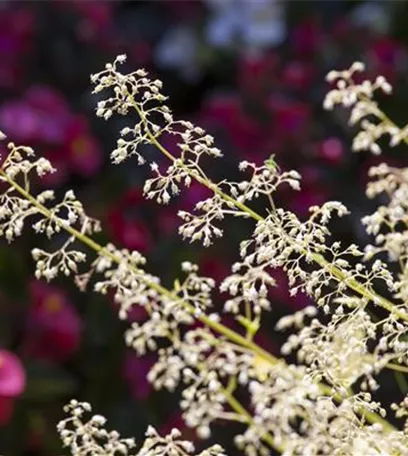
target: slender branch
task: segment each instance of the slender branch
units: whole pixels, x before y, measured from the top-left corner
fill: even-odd
[[[309,252],[302,248],[302,253],[306,254],[310,254],[314,262],[329,272],[340,281],[344,282],[347,286],[362,297],[368,299],[404,321],[408,323],[408,313],[397,308],[395,304],[390,301],[373,290],[368,289],[362,284],[355,279],[351,277],[344,271],[338,267],[333,265],[325,259],[322,255],[315,252]],[[184,170],[194,179],[205,186],[219,196],[239,209],[258,222],[266,220],[262,216],[243,203],[225,193],[214,183],[207,178],[202,177],[193,172],[188,168],[184,166]],[[131,104],[135,109],[140,117],[146,131],[146,133],[152,144],[156,146],[167,158],[173,162],[177,159],[158,141],[156,136],[150,130],[146,119],[132,95],[128,92]]]

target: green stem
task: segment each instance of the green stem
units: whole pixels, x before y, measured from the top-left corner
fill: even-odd
[[[404,321],[408,322],[408,313],[397,308],[393,303],[376,292],[367,288],[355,279],[349,276],[346,272],[330,263],[320,254],[302,249],[302,254],[309,254],[315,262],[324,269],[330,272],[332,276],[343,282],[351,289],[361,296],[373,302]],[[259,223],[266,219],[246,205],[220,190],[218,185],[184,167],[185,171],[193,178],[208,188],[223,199],[238,208]],[[173,162],[177,160],[157,139],[155,135],[151,132],[144,116],[138,105],[130,93],[127,93],[144,126],[147,135],[152,144],[156,146],[168,159]]]

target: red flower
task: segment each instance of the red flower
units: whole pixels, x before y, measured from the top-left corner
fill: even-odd
[[[22,394],[24,390],[26,382],[26,377],[24,369],[21,362],[17,356],[10,352],[5,350],[0,350],[0,426],[7,424],[11,418],[13,411],[15,398]]]
[[[385,37],[378,37],[373,42],[367,51],[368,57],[372,66],[372,71],[374,76],[380,74],[384,76],[392,83],[399,71],[405,71],[407,60],[407,53],[400,43],[391,38]]]
[[[189,211],[193,211],[197,203],[206,199],[212,196],[213,192],[203,185],[194,180],[188,188],[184,189],[180,197],[180,205],[184,210]]]
[[[146,207],[146,203],[140,189],[136,188],[130,190],[118,201],[113,206],[107,217],[107,225],[111,235],[114,240],[130,250],[137,250],[141,252],[147,252],[151,247],[153,242],[152,237],[147,227],[140,219],[138,215],[138,211],[141,205]]]
[[[77,349],[80,343],[81,327],[81,321],[77,311],[63,291],[56,287],[39,281],[32,281],[30,285],[31,296],[32,300],[27,319],[27,337],[24,344],[25,355],[39,357],[44,359],[57,360],[64,360],[70,357]]]
[[[200,275],[213,278],[217,283],[218,286],[221,282],[221,281],[231,274],[231,266],[229,265],[220,258],[213,256],[205,256],[199,263],[199,267]]]
[[[242,57],[239,63],[238,73],[239,77],[238,84],[245,92],[249,92],[253,95],[259,94],[257,95],[265,94],[268,90],[268,89],[276,84],[276,76],[278,72],[279,58],[278,53],[271,51],[269,52],[242,56]]]
[[[210,130],[218,129],[222,133],[226,133],[232,146],[236,151],[247,154],[259,151],[262,147],[266,134],[264,128],[244,111],[239,97],[235,95],[217,95],[207,99],[202,111],[201,122],[204,125]]]
[[[189,440],[189,441],[193,442],[197,440],[197,436],[194,428],[187,427],[180,412],[175,412],[168,417],[164,424],[160,426],[159,430],[159,434],[163,436],[167,435],[172,432],[170,431],[175,428],[181,431],[183,435],[183,439]]]
[[[310,56],[314,54],[318,51],[320,46],[324,43],[324,39],[322,30],[315,18],[310,18],[305,20],[300,24],[295,27],[292,32],[290,37],[291,41],[292,48],[295,53],[302,56]]]

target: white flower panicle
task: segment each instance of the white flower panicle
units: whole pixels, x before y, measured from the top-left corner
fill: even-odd
[[[390,138],[389,142],[390,146],[395,146],[408,137],[408,131],[407,127],[400,129],[385,116],[374,99],[375,92],[380,91],[389,95],[392,91],[392,87],[383,76],[378,76],[374,82],[365,79],[361,84],[354,81],[356,73],[362,73],[365,69],[364,63],[356,62],[348,70],[342,71],[329,71],[326,80],[336,86],[326,96],[323,105],[325,109],[332,110],[336,105],[340,105],[351,110],[349,123],[352,125],[360,124],[362,130],[358,132],[353,141],[353,150],[357,151],[368,150],[377,155],[381,153],[381,148],[378,142],[381,137],[388,135]]]
[[[219,445],[215,445],[199,453],[195,452],[194,446],[190,441],[181,440],[181,432],[174,428],[166,437],[161,437],[151,425],[147,430],[145,439],[139,450],[136,450],[136,444],[134,438],[121,438],[118,432],[105,430],[106,420],[102,415],[95,415],[88,417],[92,410],[89,403],[73,400],[63,409],[69,416],[58,424],[57,428],[64,446],[68,447],[72,456],[185,456],[189,455],[202,456],[226,456],[225,452]]]
[[[88,418],[88,414],[93,410],[89,403],[73,400],[63,409],[69,416],[65,419],[59,422],[57,428],[64,446],[69,448],[70,452],[73,456],[85,456],[89,455],[98,456],[110,456],[123,455],[128,456],[137,454],[133,450],[136,445],[133,438],[126,439],[122,439],[117,431],[107,431],[104,427],[106,423],[106,419],[100,415],[94,415]]]
[[[381,387],[378,375],[384,368],[408,371],[408,333],[407,200],[407,170],[381,165],[371,169],[367,197],[387,196],[375,213],[362,218],[368,233],[374,237],[373,244],[364,249],[334,241],[331,229],[332,218],[348,216],[348,209],[337,200],[313,207],[305,221],[274,203],[275,192],[283,185],[300,190],[300,174],[280,169],[273,156],[260,165],[244,161],[238,166],[244,174],[242,181],[211,181],[203,168],[204,160],[222,156],[211,135],[188,121],[174,119],[162,91],[162,82],[150,78],[144,69],[124,75],[117,69],[126,59],[122,55],[93,77],[94,93],[106,97],[98,101],[97,115],[107,120],[114,114],[137,113],[136,125],[124,128],[111,160],[117,164],[134,155],[138,164],[149,163],[152,175],[144,184],[145,197],[166,205],[194,181],[210,190],[212,195],[197,203],[191,212],[179,211],[181,237],[208,246],[225,233],[220,224],[229,216],[255,220],[253,234],[241,242],[240,259],[233,264],[231,274],[220,283],[200,275],[197,265],[185,260],[181,266],[184,276],[167,288],[156,275],[147,271],[146,260],[139,252],[96,243],[92,235],[100,229],[99,223],[88,216],[72,191],[68,191],[59,203],[50,189],[32,194],[34,181],[54,169],[46,159],[36,158],[31,148],[8,143],[8,154],[0,170],[0,180],[7,185],[0,197],[0,232],[9,242],[21,234],[29,219],[34,232],[56,240],[59,246],[52,253],[38,247],[33,250],[37,278],[54,279],[58,274],[72,275],[81,290],[92,287],[97,293],[113,295],[121,319],[131,320],[124,340],[140,355],[155,351],[158,358],[147,377],[156,389],[181,390],[180,406],[185,421],[202,438],[208,438],[216,421],[233,421],[241,427],[234,443],[248,456],[270,455],[272,448],[285,455],[408,455],[408,425],[399,430],[385,420],[388,411],[370,394]],[[145,441],[137,451],[133,439],[122,439],[116,431],[105,431],[105,419],[97,415],[88,419],[90,405],[73,401],[65,410],[71,415],[58,426],[63,443],[75,455],[184,456],[195,452],[191,443],[182,441],[177,430],[162,438],[150,427]],[[339,104],[351,109],[351,123],[362,126],[354,142],[354,148],[380,153],[379,139],[385,134],[391,135],[391,146],[406,140],[405,129],[398,129],[379,108],[373,97],[376,91],[391,92],[389,84],[381,76],[374,82],[354,82],[363,65],[356,63],[347,71],[329,73],[328,80],[336,84],[324,102],[328,110]],[[303,291],[318,304],[282,318],[276,327],[281,330],[295,329],[281,348],[283,357],[293,353],[299,365],[291,365],[267,352],[254,341],[265,312],[271,310],[270,289],[275,285],[274,270],[281,269],[287,274],[291,297]],[[217,288],[226,298],[221,310],[233,316],[241,329],[235,330],[223,324],[222,316],[214,312],[213,292]],[[86,261],[85,253],[72,247],[79,241],[96,253],[87,272],[79,271],[79,264]],[[407,418],[407,400],[393,406],[397,419]],[[174,154],[162,145],[166,135],[176,140],[178,152]],[[217,445],[201,452],[199,456],[222,456],[225,452]],[[266,204],[263,215],[255,212],[250,206],[257,199]],[[152,144],[166,159],[154,161],[149,155]],[[144,309],[145,317],[132,322],[134,306]],[[398,265],[398,273],[388,266],[386,259]],[[381,308],[381,319],[376,317],[376,308]],[[386,297],[375,290],[381,287]]]
[[[0,233],[10,242],[22,234],[23,226],[32,219],[32,229],[37,233],[45,234],[48,239],[54,236],[61,237],[66,229],[75,228],[84,234],[92,234],[101,230],[99,222],[86,215],[83,206],[76,198],[72,189],[66,192],[62,201],[58,203],[52,190],[42,191],[35,196],[30,196],[29,191],[33,173],[40,177],[54,170],[49,161],[43,158],[36,159],[34,152],[31,148],[23,146],[17,146],[13,143],[8,143],[9,152],[3,163],[0,180],[9,185],[0,197]],[[36,277],[51,280],[60,272],[66,275],[78,273],[78,264],[85,261],[86,255],[82,252],[71,248],[77,239],[68,230],[69,237],[64,239],[63,243],[53,252],[47,252],[42,249],[37,248],[32,251],[36,265]]]

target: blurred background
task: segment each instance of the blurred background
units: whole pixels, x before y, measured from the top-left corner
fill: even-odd
[[[350,152],[353,131],[347,127],[347,117],[341,112],[325,113],[320,106],[328,87],[323,78],[329,70],[347,68],[357,59],[367,63],[367,77],[384,74],[394,86],[397,97],[381,100],[383,108],[401,125],[406,121],[408,93],[408,4],[404,1],[279,1],[275,0],[129,1],[1,1],[0,6],[0,127],[13,142],[32,146],[39,154],[51,159],[58,172],[36,184],[41,188],[54,188],[58,194],[72,187],[91,215],[102,220],[104,232],[98,240],[141,251],[149,258],[148,268],[170,285],[177,276],[181,260],[197,261],[203,273],[220,280],[229,273],[230,264],[238,258],[238,242],[250,234],[251,223],[226,226],[228,237],[206,250],[182,243],[177,234],[177,209],[189,209],[207,193],[195,184],[170,205],[162,208],[142,199],[142,186],[147,170],[131,162],[115,167],[108,162],[123,120],[104,121],[95,117],[89,75],[98,71],[118,54],[127,53],[129,70],[144,67],[161,79],[177,117],[194,121],[214,135],[225,156],[221,169],[211,166],[215,178],[236,176],[237,162],[244,159],[261,163],[272,154],[283,169],[296,168],[303,176],[301,192],[280,192],[278,202],[305,218],[308,206],[332,199],[341,200],[353,210],[353,217],[335,225],[337,239],[363,244],[367,241],[358,219],[371,208],[364,196],[367,168],[380,159]],[[64,454],[54,427],[62,417],[62,406],[73,397],[92,402],[95,411],[107,416],[110,426],[126,436],[140,437],[149,423],[164,432],[175,426],[181,428],[185,437],[195,440],[194,432],[185,428],[177,406],[178,393],[154,392],[145,378],[155,356],[138,357],[123,344],[123,332],[128,324],[118,321],[114,302],[91,293],[81,294],[69,280],[60,279],[50,284],[34,280],[30,248],[46,244],[28,232],[11,246],[0,242],[0,453],[4,456]],[[289,300],[284,274],[276,273],[279,286],[271,291],[274,309],[257,341],[277,354],[283,336],[273,330],[275,319],[310,303],[305,295]],[[230,449],[231,427],[220,425],[212,438]],[[396,149],[385,157],[393,165],[407,165],[407,155]],[[144,314],[135,311],[132,319],[142,319]],[[403,379],[398,379],[400,389],[407,389]]]

